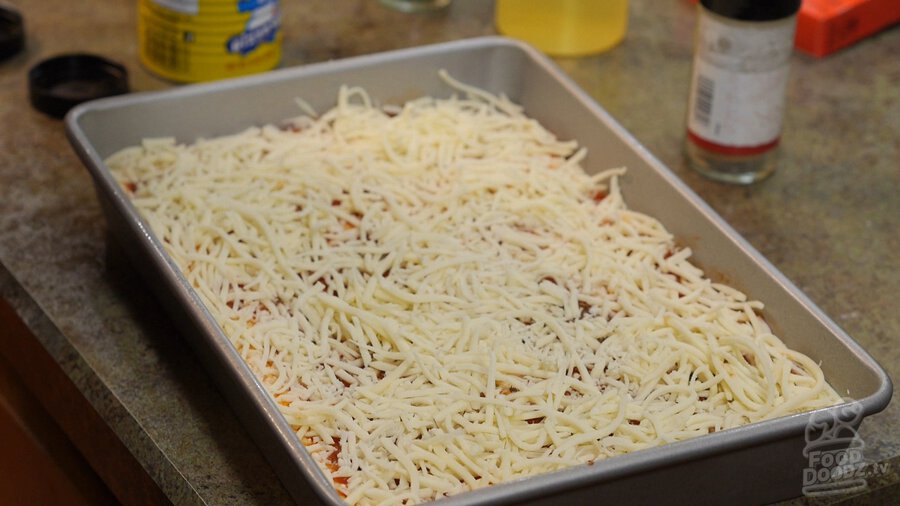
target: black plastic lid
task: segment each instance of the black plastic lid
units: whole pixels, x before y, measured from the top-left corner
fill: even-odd
[[[61,118],[73,107],[83,102],[103,97],[123,94],[129,92],[127,72],[124,66],[101,57],[88,54],[72,54],[59,56],[48,59],[31,68],[29,75],[29,88],[31,104],[37,109],[53,117]]]
[[[701,0],[701,4],[708,10],[724,17],[744,21],[770,21],[785,18],[795,14],[800,8],[801,0]]]
[[[16,11],[12,9],[0,6],[0,61],[6,60],[21,51],[24,47],[24,26],[22,16]]]

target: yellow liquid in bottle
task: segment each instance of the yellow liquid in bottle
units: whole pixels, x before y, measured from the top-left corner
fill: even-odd
[[[613,47],[623,39],[627,26],[627,0],[497,0],[495,18],[498,31],[502,34],[521,39],[553,56],[580,56],[601,52]]]

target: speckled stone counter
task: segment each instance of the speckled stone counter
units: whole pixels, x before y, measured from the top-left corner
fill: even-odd
[[[144,71],[137,61],[135,1],[12,0],[25,16],[28,36],[27,51],[0,66],[0,292],[172,502],[179,504],[290,504],[286,492],[193,355],[108,234],[90,180],[65,139],[63,124],[30,109],[25,74],[39,60],[63,52],[83,51],[102,54],[128,66],[133,91],[172,87]],[[820,61],[798,54],[794,56],[779,168],[771,178],[753,187],[731,187],[705,180],[688,169],[681,155],[695,11],[687,0],[633,0],[627,40],[610,52],[593,57],[557,60],[567,73],[805,292],[884,366],[896,383],[900,376],[900,81],[900,28],[895,27]],[[284,1],[285,66],[493,33],[491,1],[456,0],[447,11],[421,15],[396,14],[373,0],[341,1]],[[893,473],[872,482],[864,500],[896,501],[900,447],[900,404],[893,402],[885,411],[866,420],[861,431],[869,458],[889,464]]]

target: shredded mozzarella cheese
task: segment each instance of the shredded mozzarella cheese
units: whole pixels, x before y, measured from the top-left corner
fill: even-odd
[[[784,346],[761,317],[762,304],[705,277],[657,220],[627,209],[618,187],[619,168],[588,177],[580,166],[586,152],[573,141],[561,141],[509,101],[444,77],[461,94],[447,99],[421,98],[397,107],[376,107],[362,88],[342,87],[335,107],[320,117],[304,115],[281,127],[265,126],[185,145],[170,139],[151,139],[109,157],[108,165],[239,352],[266,387],[302,441],[349,504],[411,504],[689,438],[777,416],[824,407],[841,401],[811,359]]]

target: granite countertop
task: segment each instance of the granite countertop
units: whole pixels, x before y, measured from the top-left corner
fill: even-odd
[[[30,109],[27,96],[26,71],[39,60],[63,52],[96,52],[123,63],[129,69],[132,90],[164,89],[173,85],[146,73],[136,58],[136,1],[11,0],[26,18],[27,51],[0,64],[0,283],[0,296],[9,302],[45,348],[170,499],[177,504],[290,504],[290,498],[196,359],[109,235],[88,175],[68,144],[62,123]],[[895,383],[900,379],[900,255],[900,67],[897,63],[900,31],[896,26],[825,59],[794,55],[779,168],[770,179],[751,187],[726,186],[703,179],[684,164],[682,146],[695,8],[686,0],[632,0],[629,30],[624,43],[603,55],[558,60],[559,65],[656,156],[691,187],[884,366]],[[396,14],[373,0],[344,1],[308,0],[284,3],[284,66],[494,33],[491,1],[456,0],[447,11],[422,15]],[[896,500],[900,445],[900,403],[893,402],[884,412],[866,419],[860,432],[870,459],[888,463],[893,473],[869,485]]]

